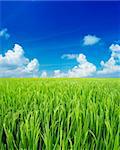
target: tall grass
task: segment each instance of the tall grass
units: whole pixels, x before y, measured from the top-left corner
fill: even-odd
[[[120,79],[0,79],[0,150],[6,150],[4,149],[15,150],[38,150],[89,150],[120,150]]]

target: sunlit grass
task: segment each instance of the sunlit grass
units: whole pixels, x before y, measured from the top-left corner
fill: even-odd
[[[120,140],[120,79],[0,79],[0,146],[0,150],[8,149],[13,150],[15,149],[20,150],[38,150],[89,150],[120,150]]]

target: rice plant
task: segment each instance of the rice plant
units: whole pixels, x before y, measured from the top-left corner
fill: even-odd
[[[120,150],[120,79],[97,79],[92,79],[0,79],[0,150],[56,150]]]

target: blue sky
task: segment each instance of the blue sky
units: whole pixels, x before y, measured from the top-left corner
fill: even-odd
[[[31,74],[41,76],[43,72],[43,76],[73,77],[85,77],[89,76],[112,77],[118,77],[120,72],[120,2],[107,2],[103,1],[85,2],[79,1],[75,2],[61,1],[53,1],[49,2],[33,1],[26,2],[22,1],[17,2],[13,1],[9,2],[0,2],[1,11],[0,36],[0,52],[1,56],[2,56],[0,60],[1,74],[3,77],[10,73],[9,77],[16,76],[31,76]],[[19,62],[19,63],[23,64],[24,71],[20,67],[22,66],[17,64],[18,62],[15,61],[11,63],[6,57],[5,52],[6,54],[10,48],[12,52],[10,59],[16,59],[16,57],[20,57],[25,58],[30,60],[24,63]],[[15,51],[15,43],[16,45],[16,50],[22,47],[21,56],[14,55]],[[33,67],[33,70],[28,70],[27,75],[25,70],[27,66],[31,66]],[[16,73],[18,70],[24,72],[20,75]],[[110,65],[113,65],[112,68],[109,68]],[[37,62],[31,61],[35,59]],[[80,59],[84,58],[84,62]],[[101,66],[101,63],[103,60],[104,62]],[[35,66],[35,73],[31,72],[34,71]],[[93,67],[92,71],[89,69]],[[18,61],[24,61],[23,59]],[[88,66],[91,64],[94,66]],[[15,73],[13,75],[11,71]],[[100,71],[104,71],[99,74]],[[34,64],[34,67],[32,65],[30,64]]]

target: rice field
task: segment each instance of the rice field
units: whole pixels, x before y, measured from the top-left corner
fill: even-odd
[[[120,150],[120,79],[102,79],[96,78],[92,79],[87,79],[0,79],[0,150],[67,150]]]

